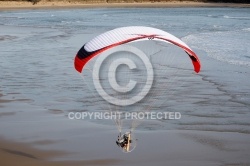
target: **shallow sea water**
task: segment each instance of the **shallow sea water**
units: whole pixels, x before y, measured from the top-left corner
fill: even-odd
[[[83,91],[88,89],[82,89],[84,85],[73,68],[73,60],[74,56],[82,45],[87,41],[93,37],[108,30],[118,27],[135,25],[150,26],[164,30],[173,34],[180,38],[198,53],[202,61],[204,56],[207,56],[222,62],[221,64],[233,64],[230,68],[241,66],[246,67],[247,72],[250,65],[249,51],[250,45],[250,34],[249,30],[250,26],[250,16],[249,9],[239,8],[176,8],[172,9],[156,8],[152,9],[148,8],[140,9],[132,8],[130,9],[93,9],[33,10],[1,11],[0,18],[1,29],[0,33],[1,39],[1,90],[5,93],[20,93],[36,104],[48,109],[58,109],[64,112],[75,110],[91,110],[91,108],[86,109],[82,104],[86,94],[92,95]],[[199,92],[203,91],[202,87],[206,87],[196,76],[192,77],[190,73],[190,79],[197,79],[197,84],[200,84]],[[180,54],[171,48],[166,48],[162,53],[175,54]],[[249,103],[248,91],[244,91],[243,102]],[[192,98],[192,92],[186,93],[187,97],[179,96],[183,101],[187,98]],[[153,50],[151,54],[157,51],[157,44],[149,48]],[[191,69],[188,65],[189,62],[185,62],[185,68]],[[206,66],[202,68],[201,76],[206,70]],[[218,69],[209,73],[214,74],[219,73]],[[163,55],[153,57],[153,61],[157,61],[158,57]],[[228,71],[226,70],[219,76],[226,75]],[[84,105],[91,105],[91,102],[87,101]],[[184,77],[178,77],[187,82]],[[210,89],[210,93],[214,96],[212,89]],[[185,72],[178,69],[178,73]],[[173,102],[180,102],[174,98]],[[179,91],[182,93],[188,89]],[[248,84],[246,79],[243,83]],[[176,94],[173,98],[179,97]],[[165,60],[170,62],[170,58]],[[229,83],[225,79],[224,83]],[[202,63],[206,64],[205,59]],[[175,88],[181,88],[176,85]],[[188,105],[193,102],[187,102]]]
[[[57,125],[63,137],[63,129],[70,128],[67,116],[69,112],[84,111],[90,112],[106,109],[125,111],[141,110],[150,105],[152,111],[163,111],[180,112],[183,117],[179,120],[166,120],[154,121],[146,120],[138,126],[137,130],[142,132],[152,130],[208,131],[250,134],[250,85],[249,81],[250,75],[250,12],[248,8],[146,8],[104,9],[69,9],[0,11],[0,91],[2,103],[0,115],[2,126],[14,122],[9,128],[2,127],[1,130],[4,136],[17,137],[27,140],[32,139],[24,134],[32,134],[36,127],[30,127],[30,131],[11,133],[9,129],[13,129],[15,125],[26,121],[32,124],[39,121]],[[74,56],[83,44],[95,36],[109,30],[119,27],[132,25],[149,26],[164,30],[178,37],[188,44],[199,55],[202,65],[200,74],[194,74],[190,61],[184,52],[171,46],[157,42],[147,43],[148,42],[131,44],[147,52],[149,56],[153,54],[152,59],[155,69],[155,80],[153,88],[142,102],[135,106],[119,107],[107,104],[107,102],[100,98],[93,88],[90,72],[84,73],[84,77],[89,79],[85,82],[74,69],[73,64]],[[115,129],[114,121],[91,120],[95,125],[100,124]],[[45,125],[43,129],[49,135],[52,129]],[[124,127],[129,128],[132,121],[124,121]],[[89,64],[89,68],[93,67],[94,61]],[[197,137],[186,135],[195,139]],[[79,126],[82,122],[76,122]]]

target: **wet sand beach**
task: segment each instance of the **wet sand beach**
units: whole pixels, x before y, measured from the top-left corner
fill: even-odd
[[[55,166],[63,166],[72,165],[76,166],[93,165],[112,165],[117,164],[120,162],[118,160],[114,159],[105,159],[96,160],[74,161],[48,161],[54,157],[56,157],[66,155],[64,152],[58,151],[44,150],[40,150],[30,147],[30,144],[11,142],[1,139],[0,148],[1,146],[0,152],[1,158],[0,163],[1,165],[26,166],[30,166],[34,165],[38,166],[42,165]],[[44,141],[40,143],[43,144],[48,144],[51,142],[47,141]]]

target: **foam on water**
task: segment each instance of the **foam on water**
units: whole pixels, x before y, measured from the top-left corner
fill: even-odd
[[[250,28],[243,28],[245,29],[241,29],[244,31],[250,31]]]
[[[222,17],[229,19],[237,19],[246,20],[250,20],[250,17],[243,17],[231,16],[225,15]]]
[[[182,39],[191,45],[191,47],[195,47],[198,49],[204,50],[208,53],[208,57],[209,56],[220,61],[226,62],[232,64],[238,65],[242,65],[250,67],[250,61],[249,57],[250,51],[250,33],[246,31],[250,30],[249,29],[238,31],[216,32],[212,32],[196,34],[188,35]]]

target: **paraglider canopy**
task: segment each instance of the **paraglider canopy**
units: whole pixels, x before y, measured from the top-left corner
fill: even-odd
[[[106,50],[123,44],[145,40],[157,40],[173,44],[183,49],[189,56],[192,62],[194,67],[194,70],[197,74],[200,70],[200,66],[201,68],[200,62],[197,56],[188,45],[176,37],[162,30],[150,27],[138,26],[131,26],[129,27],[123,27],[114,29],[110,31],[108,31],[94,38],[88,42],[84,44],[75,57],[74,65],[76,70],[80,73],[82,72],[85,65],[94,57],[99,55]]]

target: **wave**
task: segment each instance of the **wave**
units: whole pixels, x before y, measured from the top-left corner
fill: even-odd
[[[250,20],[250,17],[235,16],[221,15],[209,15],[211,14],[207,15],[207,17],[215,18],[219,18],[232,19],[246,20]]]
[[[250,67],[250,58],[249,60],[248,56],[250,53],[250,36],[249,32],[240,30],[242,31],[237,31],[215,32],[211,32],[196,34],[192,34],[185,37],[182,39],[186,42],[192,47],[204,50],[208,55],[209,56],[217,60],[231,64],[237,65],[241,65]]]
[[[1,16],[0,14],[0,18],[3,19],[25,19],[25,17],[15,16]]]
[[[0,34],[0,41],[8,40],[12,40],[17,38],[17,36],[3,35],[2,37]]]
[[[250,28],[243,28],[245,29],[241,29],[244,31],[250,31]]]
[[[14,12],[10,14],[15,15],[26,15],[35,14],[39,14],[54,13],[68,13],[71,11],[65,10],[55,11],[51,11],[47,10],[49,11],[32,11],[18,12]]]
[[[232,16],[224,15],[223,17],[227,19],[235,19],[246,20],[250,20],[250,17],[244,17]]]
[[[78,21],[61,21],[61,23],[66,24],[70,24],[81,23],[85,23],[82,21],[76,20]]]

